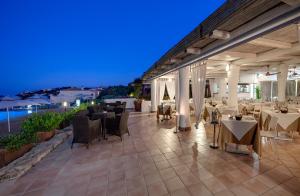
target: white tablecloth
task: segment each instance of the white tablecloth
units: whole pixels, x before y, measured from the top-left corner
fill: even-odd
[[[278,120],[277,124],[281,126],[282,128],[286,130],[287,128],[297,120],[300,118],[300,114],[298,113],[285,113],[287,114],[281,113],[277,113],[273,111],[269,110],[263,110],[262,113],[262,123],[264,123],[268,115],[270,115],[272,119],[272,117],[277,117],[278,119]]]
[[[172,105],[163,105],[163,113],[165,114],[167,111],[171,106]]]
[[[232,114],[233,114],[237,112],[236,108],[227,106],[225,105],[218,105],[215,107],[208,105],[206,105],[207,111],[209,114],[211,120],[211,116],[212,110],[213,112],[216,108],[221,114],[227,114],[225,115]]]
[[[243,116],[242,120],[239,121],[234,119],[229,119],[228,116],[223,115],[222,118],[221,122],[239,141],[244,137],[244,135],[248,133],[253,127],[257,125],[257,122],[253,117]]]
[[[237,113],[237,109],[234,107],[225,106],[224,106],[217,107],[218,110],[221,114],[228,115],[228,114],[233,115],[236,113]]]

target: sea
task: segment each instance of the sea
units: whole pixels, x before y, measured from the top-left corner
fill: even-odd
[[[9,116],[11,121],[12,120],[16,118],[23,117],[31,114],[32,112],[32,110],[11,110],[13,111],[9,111]],[[8,116],[7,111],[0,111],[0,122],[7,121]]]

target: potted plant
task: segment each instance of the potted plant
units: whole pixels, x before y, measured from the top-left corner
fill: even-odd
[[[27,152],[33,147],[33,143],[36,142],[36,134],[32,131],[23,130],[20,133],[9,135],[0,139],[0,167],[2,167],[6,165],[16,159],[22,156]]]
[[[141,112],[142,100],[140,99],[138,99],[134,101],[134,105],[136,113],[137,112]]]
[[[256,92],[256,98],[257,100],[261,99],[261,90],[260,86],[256,86],[255,90]]]
[[[62,115],[52,112],[47,112],[49,113],[41,114],[34,114],[26,120],[23,122],[22,127],[23,130],[27,130],[36,132],[37,136],[38,142],[46,141],[52,138],[55,134],[56,130],[59,126],[63,119]]]

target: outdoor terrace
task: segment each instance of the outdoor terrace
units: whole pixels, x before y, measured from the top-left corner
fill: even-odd
[[[84,145],[77,144],[71,149],[71,137],[51,153],[23,176],[15,181],[0,183],[0,195],[73,195],[125,195],[132,196],[149,195],[153,196],[166,195],[245,195],[300,195],[300,141],[297,137],[293,142],[285,141],[277,141],[279,160],[277,160],[269,144],[263,144],[263,156],[261,160],[245,155],[235,154],[209,148],[212,137],[212,130],[209,124],[200,124],[198,131],[193,126],[191,131],[174,134],[175,120],[165,121],[157,123],[155,115],[149,114],[131,113],[128,124],[131,136],[124,135],[122,142],[119,137],[109,137],[108,141],[94,142],[88,150]]]

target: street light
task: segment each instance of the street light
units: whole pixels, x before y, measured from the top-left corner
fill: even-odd
[[[66,100],[65,102],[64,100],[63,105],[65,111],[66,113],[67,104]]]

